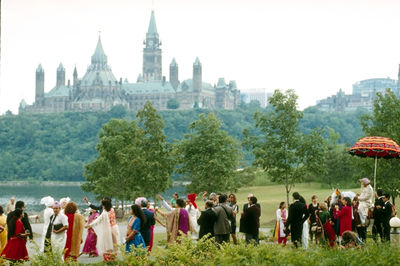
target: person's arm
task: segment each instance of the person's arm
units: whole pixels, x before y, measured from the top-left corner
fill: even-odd
[[[156,209],[156,213],[157,211],[161,216],[165,217],[166,214],[161,211],[158,209]]]
[[[161,226],[166,227],[166,226],[156,215],[155,213],[154,217],[155,219]]]

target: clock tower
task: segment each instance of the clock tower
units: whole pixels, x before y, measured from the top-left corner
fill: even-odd
[[[143,78],[144,82],[151,81],[149,80],[162,81],[162,61],[161,50],[160,48],[161,44],[157,30],[155,20],[154,11],[152,11],[151,14],[150,22],[144,43],[145,46],[143,50]]]

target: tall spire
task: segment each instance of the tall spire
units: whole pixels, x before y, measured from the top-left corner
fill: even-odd
[[[152,10],[151,15],[150,21],[148,29],[146,36],[147,38],[152,37],[158,38],[158,34],[156,24],[154,13],[154,10]]]
[[[107,57],[104,52],[101,41],[100,34],[98,40],[98,41],[95,52],[92,57],[91,59],[91,63],[94,64],[101,64],[99,65],[107,64]]]

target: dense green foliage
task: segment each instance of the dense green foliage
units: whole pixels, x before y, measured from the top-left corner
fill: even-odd
[[[206,116],[202,114],[199,119],[190,124],[189,128],[191,132],[186,134],[183,140],[177,144],[175,149],[178,165],[177,172],[184,175],[185,179],[191,181],[188,187],[188,191],[192,191],[196,192],[203,191],[232,191],[239,185],[235,183],[235,171],[238,167],[240,156],[239,144],[235,139],[228,135],[226,131],[221,130],[221,123],[212,112]]]
[[[85,166],[85,177],[86,181],[82,187],[84,190],[92,192],[99,196],[107,196],[121,200],[131,200],[140,195],[148,196],[154,196],[158,193],[163,192],[171,185],[171,177],[174,166],[174,162],[170,153],[170,145],[166,141],[166,137],[163,132],[164,124],[160,116],[150,102],[146,102],[143,110],[138,111],[137,119],[130,122],[120,119],[113,119],[104,125],[99,135],[100,141],[96,148],[99,154],[97,158]]]
[[[136,113],[128,112],[121,106],[117,106],[107,112],[36,114],[29,114],[13,115],[9,113],[0,117],[0,180],[48,180],[83,181],[83,166],[87,163],[93,161],[97,155],[95,148],[99,140],[98,133],[104,124],[113,118],[122,118],[129,121],[136,118]],[[361,110],[356,112],[343,114],[337,113],[324,113],[313,107],[305,110],[303,118],[299,121],[299,127],[302,132],[308,133],[317,126],[323,129],[331,128],[341,135],[338,142],[352,144],[363,135],[358,117],[366,113]],[[267,112],[259,107],[258,101],[247,104],[241,104],[237,110],[214,110],[215,115],[223,122],[221,128],[236,139],[241,140],[243,128],[252,128],[254,124],[253,116],[256,111]],[[210,110],[194,109],[183,111],[172,110],[159,112],[165,124],[165,134],[169,142],[183,139],[184,134],[188,132],[188,126],[203,113],[208,114]],[[245,154],[246,163],[250,164],[253,159],[250,153]]]
[[[272,181],[284,184],[286,190],[287,202],[289,205],[289,194],[294,184],[303,181],[307,173],[313,173],[323,172],[324,168],[320,166],[324,163],[325,148],[326,146],[319,130],[314,129],[307,135],[299,131],[299,121],[303,115],[302,111],[297,110],[297,97],[293,91],[289,90],[284,93],[276,90],[274,94],[269,101],[273,111],[265,113],[256,112],[254,116],[256,129],[257,127],[262,133],[253,137],[247,129],[244,133],[245,137],[243,142],[246,147],[250,147],[255,157],[254,164],[265,170],[270,176]]]

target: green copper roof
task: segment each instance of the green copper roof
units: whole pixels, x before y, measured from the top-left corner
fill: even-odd
[[[109,86],[109,82],[111,81],[111,85],[115,87],[115,82],[117,81],[115,77],[109,68],[105,69],[92,69],[90,66],[88,70],[86,73],[83,77],[81,81],[81,86],[85,87],[90,86],[92,86],[96,84],[99,84],[103,86]]]
[[[146,36],[158,36],[156,24],[155,19],[154,12],[152,9],[150,21],[148,29]]]
[[[92,57],[91,59],[91,63],[94,64],[107,64],[107,57],[104,52],[101,41],[100,36],[99,37],[95,52]]]
[[[126,93],[131,94],[160,94],[171,93],[175,93],[175,91],[172,86],[169,82],[165,82],[163,86],[162,81],[147,81],[149,82],[129,83],[124,83],[122,84],[122,88]]]
[[[41,64],[39,64],[36,70],[36,72],[44,72],[44,71]]]
[[[194,63],[194,65],[198,66],[201,65],[201,64],[198,57],[196,57],[196,59]]]
[[[173,67],[177,66],[177,64],[175,59],[174,57],[170,64],[170,66],[175,66]]]
[[[60,63],[58,69],[57,67],[57,71],[65,71],[65,68],[64,68],[62,63]]]
[[[75,65],[73,75],[76,76],[78,76],[77,70]]]
[[[46,99],[47,98],[56,97],[68,97],[70,92],[71,90],[72,92],[72,87],[70,87],[62,85],[63,86],[55,87],[49,92],[45,94]]]
[[[178,85],[177,92],[185,91],[193,91],[193,81],[192,79],[189,79],[185,80]],[[213,86],[211,84],[204,82],[202,84],[202,92],[205,93],[212,95],[216,94],[215,93],[215,90]]]
[[[226,85],[225,79],[223,78],[219,78],[217,83],[217,87],[225,87]]]

